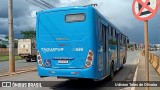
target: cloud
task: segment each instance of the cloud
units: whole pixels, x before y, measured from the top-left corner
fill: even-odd
[[[0,39],[2,39],[7,35],[0,34]]]
[[[144,34],[143,26],[143,22],[141,21],[136,20],[132,12],[132,4],[133,0],[43,0],[45,1],[52,5],[56,7],[75,6],[89,5],[90,4],[97,3],[99,7],[95,7],[106,17],[108,17],[111,22],[116,26],[124,33],[129,36],[130,40],[131,41],[135,42],[139,42],[139,43],[144,41],[143,38],[144,37],[143,32]],[[35,12],[42,10],[42,9],[33,5],[29,3],[24,0],[13,0],[13,5],[14,27],[15,37],[17,38],[21,37],[20,35],[20,31],[22,31],[35,27]],[[151,43],[160,43],[160,24],[159,26],[160,21],[159,17],[160,13],[160,10],[154,17],[153,19],[149,20],[149,39]],[[1,0],[0,11],[0,34],[7,35],[8,33],[8,19],[7,0]]]
[[[135,18],[132,12],[132,0],[101,0],[96,0],[97,4],[98,2],[99,7],[97,8],[104,16],[108,17],[111,22],[116,26],[124,33],[129,36],[130,40],[134,42],[140,42],[138,43],[145,41],[143,40],[144,36],[144,30],[143,21],[140,21]],[[160,25],[158,25],[160,22],[159,16],[160,12],[159,12],[150,20],[149,21],[149,39],[151,43],[160,43]]]
[[[8,16],[8,15],[7,12],[8,14],[7,9],[7,5],[8,5],[6,1],[8,0],[1,0],[0,11],[0,18],[7,18]]]
[[[30,14],[30,10],[28,9],[29,7],[30,6],[23,1],[25,0],[13,0],[13,17],[16,18],[27,15],[29,12]],[[0,11],[1,12],[0,15],[1,18],[8,18],[8,6],[7,8],[8,4],[7,0],[1,0]]]
[[[13,0],[13,18],[14,26],[13,24],[14,32],[15,34],[20,34],[20,31],[27,30],[29,28],[35,27],[35,17],[32,17],[31,15],[32,9],[31,11],[29,3],[25,2],[25,0]],[[8,35],[8,7],[6,6],[8,6],[7,2],[8,4],[7,0],[1,0],[0,11],[0,34]],[[16,35],[16,38],[18,38],[17,35]],[[19,36],[21,35],[18,35]]]

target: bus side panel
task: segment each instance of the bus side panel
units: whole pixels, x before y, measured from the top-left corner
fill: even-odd
[[[98,16],[97,12],[95,12],[95,25],[96,37],[95,35],[96,39],[95,37],[96,43],[97,50],[96,48],[97,56],[96,54],[97,58],[96,72],[96,76],[98,80],[102,80],[103,74],[103,57],[102,48],[103,50],[101,43],[100,45],[99,36],[102,31],[101,30],[101,25],[100,27],[101,23],[101,19],[99,15]]]

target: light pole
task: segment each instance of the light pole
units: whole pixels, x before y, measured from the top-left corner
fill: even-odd
[[[12,8],[13,10],[12,4],[13,6],[13,1],[12,0],[8,0],[8,25],[9,39],[9,74],[13,74],[11,73],[15,72],[15,59],[14,55],[15,57],[14,52],[14,39],[13,26],[13,14],[12,10],[13,12]]]

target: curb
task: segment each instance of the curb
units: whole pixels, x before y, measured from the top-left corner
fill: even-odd
[[[21,70],[11,73],[10,75],[9,73],[0,75],[0,77],[10,76],[18,74],[26,73],[27,72],[36,71],[38,69],[36,68],[31,68],[27,69]]]

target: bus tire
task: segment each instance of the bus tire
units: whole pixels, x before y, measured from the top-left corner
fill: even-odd
[[[126,60],[124,56],[122,66],[119,68],[122,69],[123,68],[123,64],[127,63],[126,62]]]
[[[112,62],[110,68],[111,68],[110,71],[110,77],[109,75],[110,80],[113,80],[114,76],[114,62]]]
[[[126,62],[126,58],[124,56],[123,60],[123,64],[127,63]]]

